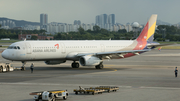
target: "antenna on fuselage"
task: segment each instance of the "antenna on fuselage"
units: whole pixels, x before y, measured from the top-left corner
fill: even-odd
[[[24,41],[26,41],[26,38],[24,38]]]

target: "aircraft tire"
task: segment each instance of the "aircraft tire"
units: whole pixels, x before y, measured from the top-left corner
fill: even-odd
[[[72,63],[71,66],[73,68],[79,68],[79,63]]]
[[[98,69],[103,69],[103,64],[98,64],[100,65],[96,65],[95,68]]]
[[[99,69],[103,69],[103,64],[100,64],[99,67]]]
[[[99,69],[99,65],[96,65],[95,68],[98,69]]]
[[[75,68],[79,68],[79,63],[75,63]]]
[[[23,67],[22,65],[21,70],[24,71],[26,70],[24,65]]]

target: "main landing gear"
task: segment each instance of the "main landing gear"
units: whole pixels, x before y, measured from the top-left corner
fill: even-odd
[[[25,71],[26,70],[25,67],[26,62],[24,61],[22,61],[22,65],[23,64],[21,68],[22,71]]]
[[[95,66],[96,69],[103,69],[103,66],[104,68],[102,61],[100,64]]]
[[[74,61],[71,65],[72,68],[79,68],[79,63]],[[101,64],[95,66],[96,69],[103,69],[104,65],[103,67],[103,62],[99,63]]]
[[[74,61],[71,65],[72,68],[79,68],[79,63]]]

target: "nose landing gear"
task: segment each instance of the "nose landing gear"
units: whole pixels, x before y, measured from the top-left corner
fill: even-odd
[[[25,71],[26,70],[25,66],[26,62],[24,61],[22,61],[22,65],[23,64],[21,68],[22,71]]]

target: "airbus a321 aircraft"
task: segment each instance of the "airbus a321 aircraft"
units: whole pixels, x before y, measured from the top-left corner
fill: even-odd
[[[73,61],[72,65],[71,63],[72,68],[79,68],[79,63],[83,66],[95,66],[96,69],[102,69],[103,67],[103,59],[118,59],[125,58],[133,56],[138,55],[141,53],[149,51],[154,48],[158,46],[162,46],[159,43],[153,42],[157,16],[155,13],[154,15],[152,15],[142,31],[137,39],[133,40],[94,40],[88,41],[84,40],[82,41],[78,40],[62,41],[39,41],[41,40],[33,41],[22,41],[13,43],[6,49],[2,52],[2,57],[8,60],[17,61],[21,61],[23,64],[21,68],[23,70],[25,70],[25,65],[27,61],[45,61],[46,65],[51,65],[65,63],[67,59]]]

